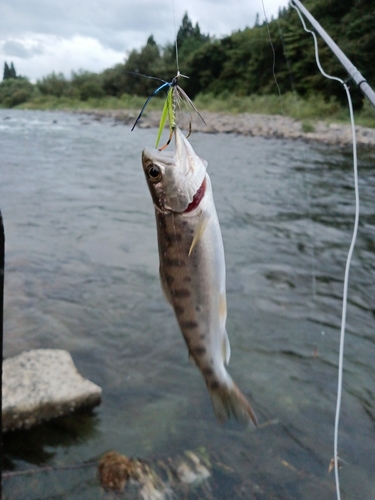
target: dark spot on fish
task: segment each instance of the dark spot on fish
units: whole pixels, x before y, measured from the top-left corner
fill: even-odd
[[[179,259],[170,258],[166,257],[164,261],[165,266],[173,267],[177,267],[184,266],[185,264],[185,262]]]
[[[175,307],[174,305],[174,310],[176,315],[179,316],[183,314],[184,312],[184,308],[178,305],[176,305]]]
[[[190,281],[191,283],[191,278],[190,276],[186,276],[183,278],[183,282],[189,283]]]
[[[201,340],[204,340],[205,338],[205,334],[200,334],[200,336],[199,336]]]
[[[169,285],[171,285],[175,280],[175,278],[174,277],[170,275],[166,275],[165,278],[166,283]]]
[[[168,233],[164,233],[164,238],[165,242],[169,245],[171,245],[173,241]]]
[[[159,215],[158,220],[159,226],[165,228],[167,224],[166,225],[166,220],[164,215]]]
[[[208,376],[212,376],[214,373],[213,369],[212,369],[209,367],[204,367],[202,371],[203,375]]]
[[[190,351],[192,355],[201,356],[205,354],[206,354],[206,348],[201,346],[193,348]]]
[[[194,321],[192,321],[188,320],[190,321],[185,321],[181,323],[181,328],[190,329],[194,329],[198,327],[198,323]]]
[[[182,241],[182,235],[178,233],[164,233],[164,237],[167,243],[171,244],[172,243],[178,243]]]
[[[183,226],[186,226],[187,225],[187,221],[184,220],[182,223]]]
[[[190,296],[190,291],[187,289],[173,289],[175,290],[171,290],[171,295],[176,298],[186,298]]]
[[[210,385],[210,389],[212,390],[216,390],[219,389],[219,383],[217,381],[213,381]]]
[[[196,311],[199,312],[201,311],[201,306],[199,305],[198,304],[195,308]]]

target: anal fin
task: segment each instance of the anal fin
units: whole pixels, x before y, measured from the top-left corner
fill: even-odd
[[[231,351],[228,335],[226,331],[225,329],[222,341],[222,354],[224,362],[228,365],[230,359]]]

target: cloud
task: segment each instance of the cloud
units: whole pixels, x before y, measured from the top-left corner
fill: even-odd
[[[17,73],[27,77],[34,81],[53,72],[58,73],[62,73],[69,79],[72,70],[77,71],[81,69],[99,72],[116,64],[124,61],[124,54],[120,52],[102,46],[98,40],[90,37],[85,37],[77,35],[69,39],[58,37],[54,35],[30,35],[29,37],[21,38],[5,42],[0,50],[0,62],[2,54],[5,63],[5,61],[14,63]],[[17,48],[13,53],[5,50],[10,47]]]
[[[171,0],[138,0],[134,2],[121,0],[0,0],[1,36],[5,38],[22,36],[27,32],[59,36],[69,38],[79,35],[98,39],[103,46],[118,50],[128,50],[138,45],[140,37],[145,42],[151,33],[159,44],[163,44],[174,39],[174,18]],[[218,35],[230,34],[233,30],[242,29],[246,26],[253,26],[257,12],[262,16],[263,9],[261,0],[192,0],[188,1],[174,0],[174,7],[177,29],[186,10],[194,23],[198,22],[203,32]],[[288,0],[264,0],[268,15],[277,13],[277,4],[286,4]]]
[[[16,41],[9,40],[3,43],[2,50],[5,56],[14,56],[18,58],[26,59],[43,53],[44,52],[43,47],[39,44],[30,48],[26,47],[23,43]]]
[[[147,39],[145,33],[151,33],[155,27],[162,34],[165,30],[166,23],[172,21],[173,15],[163,0],[139,0],[135,2],[115,0],[108,1],[102,0],[35,0],[31,1],[23,0],[2,0],[0,4],[0,19],[2,19],[1,34],[3,38],[23,36],[25,32],[59,36],[69,38],[79,35],[98,39],[103,46],[118,50],[120,42],[128,39],[130,33],[135,34],[136,43],[140,33],[143,39]],[[122,42],[123,50],[127,49]],[[173,38],[173,30],[171,34]]]
[[[145,44],[148,37],[152,34],[157,43],[162,46],[174,40],[175,34],[186,11],[194,24],[198,22],[202,32],[219,37],[255,24],[255,13],[259,12],[261,21],[263,17],[262,0],[192,0],[186,1],[174,0],[174,9],[171,0],[107,0],[0,0],[1,29],[0,34],[0,62],[12,60],[18,73],[29,77],[33,81],[52,72],[62,72],[69,77],[72,70],[85,69],[91,71],[100,71],[122,61],[133,48],[138,49]],[[288,0],[264,0],[268,18],[277,14],[278,6],[287,4]]]

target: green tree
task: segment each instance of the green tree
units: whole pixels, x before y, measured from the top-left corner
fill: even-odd
[[[9,70],[9,78],[15,78],[13,79],[17,78],[15,67],[14,68],[13,62],[11,62],[11,66]]]
[[[334,98],[343,103],[347,101],[345,93],[339,84],[322,76],[317,68],[312,37],[303,30],[299,17],[291,6],[280,10],[278,19],[265,24],[260,25],[258,20],[253,28],[235,32],[229,36],[202,45],[186,57],[188,65],[186,72],[190,78],[186,85],[191,98],[198,92],[212,92],[216,94],[228,91],[237,95],[264,94],[278,93],[273,72],[274,66],[278,84],[282,93],[293,90],[303,96],[320,95],[328,101]],[[373,52],[375,4],[370,4],[365,0],[352,0],[341,2],[339,8],[336,0],[306,0],[305,4],[324,28],[369,81],[375,82],[375,64],[368,63],[374,60]],[[326,72],[346,80],[348,76],[339,62],[322,40],[319,40],[319,54],[321,63]],[[183,25],[179,30],[182,46],[184,38],[189,39],[193,37],[194,27],[187,17],[184,17]],[[361,93],[352,85],[352,95],[356,109],[361,107],[363,100]],[[268,29],[271,36],[274,54],[268,36]]]
[[[164,65],[159,48],[152,35],[148,39],[146,45],[139,51],[135,50],[131,51],[124,66],[124,71],[134,72],[153,77],[166,79],[170,76],[164,74]],[[155,81],[144,77],[127,73],[124,82],[124,92],[129,94],[142,95],[144,96],[149,95],[155,90]]]
[[[12,79],[10,78],[16,79],[17,77],[15,68],[12,61],[10,67],[8,65],[6,61],[4,64],[4,67],[3,80]]]
[[[183,67],[185,63],[188,67],[189,60],[195,51],[197,51],[203,44],[207,43],[210,39],[209,35],[205,35],[201,33],[200,28],[197,22],[194,27],[186,11],[183,17],[182,22],[177,34],[177,44],[179,53],[179,57],[182,67]]]
[[[185,12],[177,34],[180,72],[189,76],[189,80],[181,78],[180,84],[192,99],[199,93],[230,94],[241,96],[256,94],[278,94],[278,89],[275,82],[275,72],[281,93],[293,91],[303,96],[321,96],[328,101],[334,98],[344,103],[346,99],[342,86],[323,77],[317,68],[312,37],[303,30],[299,17],[293,7],[279,9],[278,19],[261,23],[257,15],[254,27],[235,32],[220,39],[216,39],[201,33],[198,22],[194,25]],[[158,46],[152,34],[140,50],[131,50],[126,61],[98,74],[83,71],[72,74],[71,82],[62,75],[53,73],[37,82],[36,86],[42,94],[75,97],[83,100],[108,95],[119,97],[123,94],[147,96],[153,94],[159,83],[153,79],[131,73],[137,73],[169,81],[176,75],[176,63],[175,44],[170,42],[163,47]],[[304,4],[359,70],[371,85],[375,85],[375,68],[373,52],[374,36],[375,3],[367,0],[349,0],[338,4],[336,0],[305,0]],[[323,41],[319,40],[319,55],[322,66],[327,73],[347,79],[347,73]],[[13,105],[31,94],[32,84],[21,83],[19,87],[2,85],[1,104]],[[20,80],[13,65],[4,63],[3,84]],[[357,110],[364,100],[362,95],[353,84],[351,88]],[[272,48],[269,39],[269,34],[272,40]],[[162,98],[165,92],[160,92]]]
[[[4,64],[3,80],[9,79],[9,74],[10,72],[9,67],[6,61]]]
[[[95,73],[90,72],[86,71],[81,71],[77,73],[73,72],[71,84],[78,94],[80,99],[85,101],[90,98],[98,98],[103,97],[105,93],[102,86],[102,80],[101,76]]]
[[[101,76],[102,87],[106,95],[118,97],[125,93],[131,93],[130,75],[126,73],[124,64],[117,64],[117,65],[104,71]]]
[[[8,78],[4,80],[0,83],[0,106],[3,107],[8,108],[16,106],[25,102],[31,98],[34,92],[34,87],[27,79],[22,77],[16,78]]]
[[[228,56],[222,42],[218,40],[202,45],[192,56],[189,65],[188,73],[189,79],[186,83],[186,90],[189,96],[193,99],[200,92],[206,93],[209,92],[219,93],[224,90],[224,87],[220,89],[222,71]]]
[[[61,72],[57,74],[53,72],[40,80],[38,80],[36,85],[40,92],[44,95],[51,95],[57,97],[61,97],[68,94],[70,90],[71,84],[65,77]]]

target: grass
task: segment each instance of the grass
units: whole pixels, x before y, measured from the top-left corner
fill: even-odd
[[[280,114],[294,118],[303,121],[303,126],[306,132],[312,132],[314,128],[312,121],[317,120],[324,120],[330,122],[340,122],[349,123],[349,113],[347,108],[340,105],[337,101],[333,99],[327,103],[319,96],[311,96],[308,98],[303,98],[293,93],[286,93],[280,97],[275,95],[268,95],[260,96],[256,95],[241,97],[226,93],[215,97],[210,94],[198,95],[194,102],[198,109],[216,112],[221,112],[233,114],[246,113],[252,113],[269,115]],[[375,110],[370,103],[366,100],[362,111],[356,114],[356,124],[375,128]]]
[[[210,94],[199,94],[194,101],[197,108],[202,112],[207,111],[231,114],[250,113],[270,115],[280,114],[294,118],[302,121],[302,128],[306,133],[314,130],[314,120],[324,120],[328,122],[336,122],[349,123],[349,115],[347,107],[343,107],[334,99],[326,103],[320,96],[311,96],[307,98],[303,98],[293,93],[286,93],[280,97],[275,95],[256,95],[240,97],[230,93],[226,92],[218,96]],[[93,109],[122,110],[141,110],[146,98],[124,94],[121,98],[110,97],[98,98],[93,98],[83,101],[76,98],[47,96],[39,95],[18,106],[19,109],[66,110],[88,110]],[[371,104],[366,100],[363,109],[356,116],[356,124],[375,128],[375,111]],[[156,97],[150,100],[146,110],[162,110],[164,99]]]
[[[83,101],[77,98],[63,97],[58,97],[46,95],[38,96],[16,107],[20,109],[59,110],[88,110],[97,109],[116,110],[121,109],[128,110],[132,109],[141,110],[146,98],[124,94],[121,98],[111,97],[93,98]],[[158,98],[156,99],[152,99],[147,107],[148,110],[161,110],[164,102]]]
[[[315,132],[315,127],[313,125],[310,121],[303,121],[301,125],[302,131],[305,133]]]

